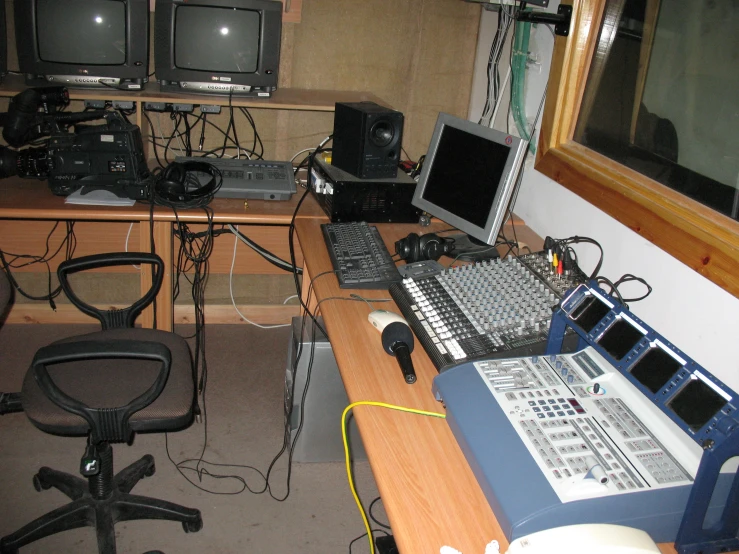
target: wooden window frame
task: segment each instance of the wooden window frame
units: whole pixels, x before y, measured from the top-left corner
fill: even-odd
[[[570,37],[558,37],[555,43],[549,80],[548,95],[542,120],[539,146],[535,168],[619,221],[734,296],[739,298],[739,223],[641,174],[573,141],[574,132],[606,0],[574,0]]]

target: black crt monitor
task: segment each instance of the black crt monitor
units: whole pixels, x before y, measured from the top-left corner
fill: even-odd
[[[455,236],[454,252],[449,256],[469,260],[479,260],[499,257],[495,245],[499,232],[506,219],[509,204],[518,180],[519,173],[526,153],[527,143],[519,138],[445,113],[440,112],[423,165],[421,175],[413,197],[412,204],[430,215],[438,218],[466,234]]]
[[[82,87],[111,88],[125,90],[141,90],[148,79],[149,39],[149,0],[14,0],[15,31],[20,72],[25,74],[26,84],[30,86],[62,85],[69,87]]]
[[[229,95],[244,97],[270,97],[277,87],[280,56],[283,5],[280,1],[264,0],[158,0],[156,5],[154,41],[156,77],[163,91]]]

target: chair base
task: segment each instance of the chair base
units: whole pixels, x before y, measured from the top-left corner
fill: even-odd
[[[146,455],[122,470],[112,478],[112,490],[95,494],[93,482],[43,466],[33,478],[34,487],[39,491],[55,487],[70,498],[71,502],[40,517],[0,540],[0,554],[16,554],[21,547],[44,537],[67,530],[88,526],[96,528],[99,554],[116,554],[114,523],[142,519],[161,519],[181,522],[185,532],[196,532],[202,528],[202,518],[199,510],[184,507],[167,501],[130,494],[131,489],[143,478],[153,475],[155,471],[154,458],[150,455]]]
[[[23,411],[23,406],[22,408],[20,393],[8,393],[0,392],[0,415],[5,415],[5,414],[21,412]]]

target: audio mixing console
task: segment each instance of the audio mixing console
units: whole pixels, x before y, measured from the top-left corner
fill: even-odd
[[[442,371],[463,361],[491,357],[544,354],[552,312],[566,291],[585,281],[585,276],[577,269],[561,274],[554,271],[544,251],[517,257],[510,257],[448,268],[433,275],[406,279],[390,287],[389,292],[437,369]],[[565,350],[572,350],[577,345],[578,337],[570,332]]]

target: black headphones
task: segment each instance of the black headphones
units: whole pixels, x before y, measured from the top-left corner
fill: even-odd
[[[176,162],[170,163],[163,171],[155,186],[155,196],[159,199],[173,204],[189,206],[207,204],[222,183],[222,174],[220,170],[210,163],[197,161],[187,161],[182,163]],[[196,176],[187,177],[189,173],[208,173],[211,179],[205,184],[193,189],[187,185],[199,182]]]
[[[454,250],[454,239],[444,238],[432,233],[425,234],[421,236],[415,233],[411,233],[406,237],[395,242],[395,247],[396,253],[400,258],[408,263],[418,262],[424,260],[438,260],[442,255],[449,254]]]

